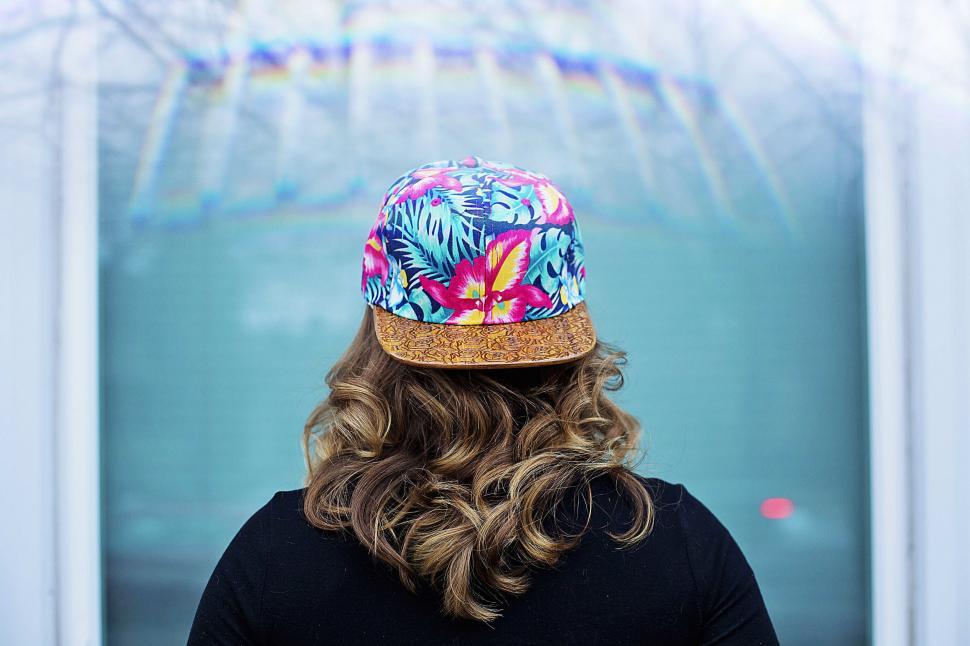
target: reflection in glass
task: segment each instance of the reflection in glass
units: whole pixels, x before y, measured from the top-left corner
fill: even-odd
[[[166,644],[183,640],[206,578],[234,531],[277,490],[300,487],[303,465],[298,442],[305,417],[323,393],[322,376],[355,331],[364,307],[358,292],[361,246],[388,182],[423,162],[472,154],[531,167],[553,177],[576,206],[587,244],[590,305],[603,337],[630,351],[629,380],[621,401],[643,420],[648,452],[641,471],[685,484],[728,525],[754,567],[784,644],[861,643],[866,635],[864,322],[859,78],[850,55],[794,34],[789,26],[735,6],[629,2],[611,4],[575,2],[408,4],[380,2],[153,6],[135,4],[104,19],[100,116],[102,380],[107,632],[110,643]]]

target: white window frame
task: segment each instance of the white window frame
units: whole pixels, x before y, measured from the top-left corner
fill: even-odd
[[[64,45],[59,113],[60,217],[58,222],[59,278],[55,291],[58,296],[54,421],[55,551],[57,644],[92,646],[103,643],[100,459],[98,299],[98,183],[97,22],[86,9],[79,12],[78,21]]]
[[[966,191],[970,183],[970,126],[966,119],[970,78],[970,53],[950,11],[942,4],[869,1],[863,51],[867,76],[864,110],[870,421],[870,504],[872,637],[877,646],[956,644],[970,643],[970,521],[967,513],[970,496],[970,254],[970,211],[966,207]]]
[[[0,475],[0,491],[9,522],[4,531],[5,556],[0,559],[5,598],[1,611],[0,642],[15,644],[95,646],[103,642],[100,522],[98,384],[98,273],[96,25],[85,2],[54,16],[65,23],[39,33],[28,45],[41,61],[58,51],[50,70],[37,70],[49,78],[43,115],[20,113],[25,124],[18,148],[7,151],[19,156],[11,174],[1,179],[0,196],[4,196],[0,245],[0,291],[4,296],[0,351],[0,424],[3,428],[5,453]]]

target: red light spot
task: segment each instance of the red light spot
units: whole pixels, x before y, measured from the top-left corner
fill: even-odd
[[[760,512],[763,517],[774,520],[783,519],[791,516],[794,511],[794,504],[789,498],[767,498],[760,504]]]

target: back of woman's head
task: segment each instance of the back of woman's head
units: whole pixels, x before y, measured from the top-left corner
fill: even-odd
[[[447,370],[407,365],[389,356],[377,341],[372,315],[368,310],[355,340],[327,376],[330,395],[311,413],[304,434],[308,468],[305,514],[312,524],[323,529],[352,531],[375,557],[393,567],[409,590],[426,583],[441,591],[445,614],[486,621],[497,617],[502,594],[520,594],[528,588],[530,568],[554,565],[563,553],[575,546],[588,527],[570,530],[548,521],[568,502],[567,491],[578,491],[591,502],[590,480],[599,476],[611,477],[634,511],[626,530],[613,536],[621,546],[634,544],[649,533],[654,513],[648,491],[631,470],[639,432],[637,421],[608,398],[606,393],[622,386],[624,353],[600,343],[583,358],[563,364],[525,368]]]

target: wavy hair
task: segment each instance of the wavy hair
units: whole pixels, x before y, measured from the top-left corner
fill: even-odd
[[[649,491],[631,470],[640,429],[636,419],[618,407],[606,394],[623,386],[624,352],[601,343],[585,358],[561,365],[487,370],[445,370],[408,366],[387,355],[376,340],[371,313],[368,309],[354,341],[325,377],[331,393],[309,415],[303,438],[307,469],[304,511],[309,522],[320,529],[350,531],[377,558],[396,570],[402,583],[413,593],[423,581],[441,592],[445,615],[488,622],[499,616],[502,595],[519,595],[528,588],[530,568],[555,565],[563,553],[575,546],[589,527],[589,516],[576,532],[546,522],[566,503],[565,491],[582,491],[591,510],[592,494],[589,481],[602,474],[612,478],[633,509],[628,529],[612,536],[621,547],[636,544],[651,531],[655,512]]]

